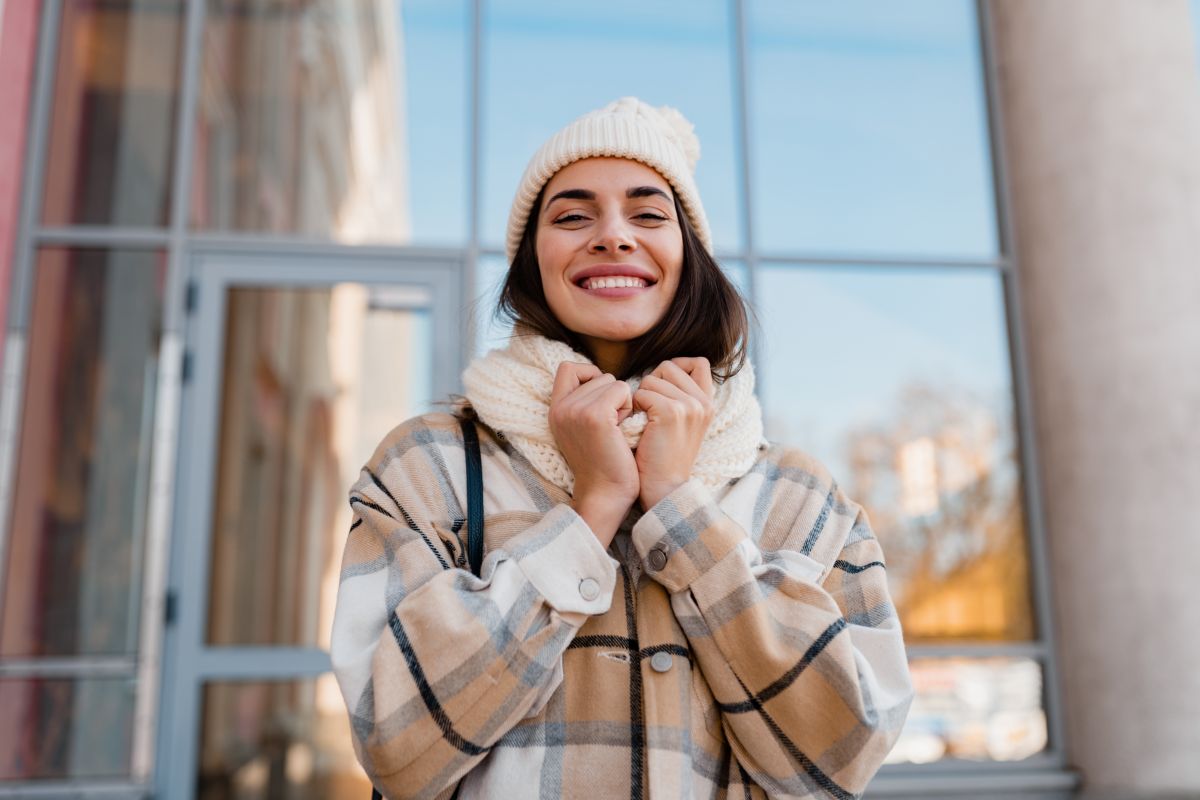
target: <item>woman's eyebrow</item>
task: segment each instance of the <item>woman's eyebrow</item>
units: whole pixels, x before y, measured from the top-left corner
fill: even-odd
[[[660,196],[671,201],[671,197],[664,191],[656,187],[647,185],[647,186],[632,187],[626,191],[627,198],[636,198],[652,196]]]
[[[547,208],[558,199],[571,199],[592,201],[596,200],[596,193],[586,189],[568,189],[559,192],[552,196],[545,204]],[[670,195],[656,187],[647,185],[645,186],[632,187],[626,190],[627,198],[638,198],[652,196],[660,196],[671,201]]]
[[[559,199],[573,199],[594,201],[597,198],[595,192],[584,189],[569,189],[556,193],[545,204],[547,208],[554,202]]]

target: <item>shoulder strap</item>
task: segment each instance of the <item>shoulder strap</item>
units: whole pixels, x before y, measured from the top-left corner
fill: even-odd
[[[478,577],[483,559],[483,492],[481,454],[476,427],[472,419],[464,417],[460,421],[463,432],[466,466],[468,503],[467,514],[468,542],[467,548],[471,571]],[[382,796],[378,790],[373,787],[372,800],[382,800]],[[454,791],[453,798],[457,798],[461,787],[461,782]]]
[[[459,420],[463,431],[465,453],[466,457],[467,499],[468,557],[472,572],[478,577],[482,565],[484,544],[483,494],[481,455],[477,431],[473,420],[465,417]]]

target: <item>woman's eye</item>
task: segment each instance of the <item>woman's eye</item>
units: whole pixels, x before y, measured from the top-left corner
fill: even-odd
[[[637,219],[648,219],[660,221],[666,221],[668,218],[657,214],[649,213],[646,213],[638,215]]]
[[[565,222],[572,222],[585,219],[584,215],[576,214],[569,214],[554,220],[554,224],[557,224]]]

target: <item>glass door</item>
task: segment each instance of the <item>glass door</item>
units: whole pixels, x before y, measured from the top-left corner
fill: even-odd
[[[330,669],[328,647],[343,544],[351,521],[346,494],[375,446],[394,425],[425,411],[456,388],[460,352],[456,320],[457,262],[400,264],[338,253],[336,261],[315,256],[206,255],[195,260],[190,294],[189,353],[186,359],[158,761],[158,796],[166,798],[316,798],[370,795],[370,786],[354,758],[345,708]]]

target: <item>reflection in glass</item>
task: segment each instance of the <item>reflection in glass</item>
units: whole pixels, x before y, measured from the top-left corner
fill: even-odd
[[[497,318],[495,314],[500,295],[508,270],[508,264],[502,256],[492,255],[480,256],[477,263],[475,284],[476,288],[476,298],[472,306],[476,332],[475,355],[481,355],[492,349],[505,348],[513,327],[503,318]]]
[[[750,118],[756,247],[773,252],[811,251],[893,255],[898,252],[958,257],[988,257],[997,252],[987,117],[974,2],[967,0],[919,0],[894,4],[855,0],[832,3],[753,0],[747,4]]]
[[[1002,658],[980,659],[953,658],[949,659],[917,659],[910,663],[916,695],[902,734],[887,758],[887,763],[926,763],[948,758],[993,761],[1021,761],[1045,750],[1048,742],[1047,724],[1043,704],[1043,678],[1040,663],[1027,658]]]
[[[162,252],[49,248],[41,251],[37,258],[25,388],[0,633],[0,657],[132,654],[136,647],[150,451],[166,261]]]
[[[51,121],[49,126],[42,219],[47,225],[90,224],[162,226],[168,223],[174,118],[178,93],[183,0],[148,3],[119,0],[99,3],[82,0],[65,0],[62,5]]]
[[[761,389],[769,437],[799,447],[820,459],[851,498],[863,504],[886,553],[891,586],[908,642],[954,639],[1028,640],[1034,637],[1019,462],[1000,274],[990,270],[805,268],[769,266],[758,272],[759,308],[764,334],[759,343],[764,374]]]
[[[719,262],[726,276],[732,283],[742,297],[749,303],[752,301],[749,282],[749,274],[746,266],[744,262],[735,260],[727,260],[723,262]]]
[[[299,645],[327,647],[341,554],[351,519],[346,494],[377,444],[392,427],[428,408],[432,386],[432,332],[429,291],[405,286],[369,287],[346,283],[327,288],[234,288],[227,293],[219,448],[216,462],[208,642],[219,645]]]
[[[91,679],[0,678],[0,781],[51,778],[108,778],[128,775],[129,769],[134,701],[133,681],[119,678]]]
[[[733,104],[730,3],[723,0],[674,0],[652,3],[629,0],[566,5],[537,0],[505,0],[487,3],[484,18],[483,212],[482,237],[489,246],[502,245],[512,199],[527,161],[542,142],[573,118],[630,94],[651,104],[676,106],[695,126],[703,150],[695,174],[717,249],[736,249],[742,244]]]
[[[203,229],[287,233],[355,242],[460,244],[466,237],[465,2],[321,0],[307,3],[282,3],[275,0],[208,0],[193,165],[192,226]]]
[[[274,800],[319,800],[326,798],[365,798],[371,795],[371,784],[354,756],[347,713],[335,679],[329,673],[315,680],[250,683],[208,683],[203,694],[203,715],[197,795],[198,800],[270,798]]]

